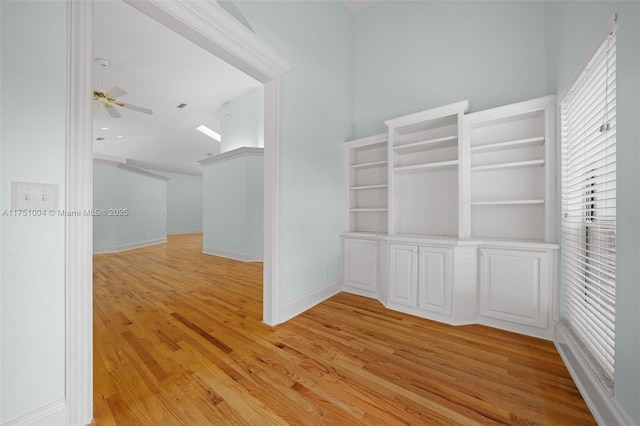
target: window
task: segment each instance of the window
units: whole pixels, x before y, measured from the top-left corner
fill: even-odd
[[[569,327],[583,345],[593,362],[596,371],[607,387],[612,388],[614,373],[615,338],[616,212],[616,48],[615,21],[611,22],[596,45],[596,51],[561,101],[562,189],[562,243],[564,294],[564,311]]]

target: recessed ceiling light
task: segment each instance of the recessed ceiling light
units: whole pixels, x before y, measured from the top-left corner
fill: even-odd
[[[101,130],[109,130],[109,128],[107,127],[102,127]]]
[[[182,103],[178,105],[177,108],[183,108],[188,105],[186,103]]]
[[[103,137],[97,137],[96,140],[99,141],[105,140],[105,138]]]
[[[118,134],[117,138],[122,138],[125,136],[119,135]]]
[[[221,135],[216,132],[210,129],[206,126],[204,125],[200,125],[195,129],[215,140],[219,142],[221,141]]]
[[[214,154],[210,152],[205,153],[206,156],[213,156]]]

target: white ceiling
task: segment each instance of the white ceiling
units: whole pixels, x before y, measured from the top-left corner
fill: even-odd
[[[260,83],[119,0],[95,2],[93,44],[94,57],[108,59],[111,65],[104,70],[104,89],[119,87],[129,92],[117,99],[123,102],[152,109],[153,115],[146,115],[132,110],[119,108],[122,118],[112,118],[94,101],[94,153],[98,156],[129,160],[133,164],[178,173],[201,174],[201,166],[197,161],[219,152],[219,143],[195,130],[201,123],[220,133],[219,106],[259,86]],[[101,88],[101,66],[94,62],[93,67],[94,88]],[[188,105],[182,109],[176,108],[181,102]],[[104,141],[96,141],[97,137],[105,137]]]

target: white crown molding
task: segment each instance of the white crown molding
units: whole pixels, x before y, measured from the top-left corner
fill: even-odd
[[[111,160],[99,158],[94,158],[93,160],[94,164],[98,164],[107,165],[134,173],[160,180],[167,181],[171,178],[161,175],[157,174],[141,168],[125,163],[118,161]]]
[[[464,100],[439,107],[426,110],[387,120],[384,122],[388,127],[393,128],[411,124],[417,121],[422,121],[444,116],[445,115],[451,115],[462,112],[465,115],[469,110],[469,104],[468,100]]]
[[[254,147],[241,147],[236,149],[201,160],[198,161],[203,167],[212,164],[222,162],[241,157],[250,156],[264,156],[264,148]]]
[[[528,112],[534,109],[538,109],[542,110],[550,106],[555,105],[555,94],[524,101],[466,114],[464,117],[465,124],[472,125],[478,122],[490,121],[494,119],[503,119],[505,116],[516,115],[523,112]]]
[[[351,148],[357,148],[363,146],[368,146],[374,144],[387,142],[388,138],[388,133],[381,133],[383,134],[378,134],[371,136],[356,139],[347,141],[344,142],[346,147]]]
[[[123,0],[127,3],[194,42],[239,69],[261,82],[265,83],[291,70],[293,66],[290,62],[255,34],[239,22],[214,1],[185,0],[181,1],[149,0],[145,1],[133,0]]]

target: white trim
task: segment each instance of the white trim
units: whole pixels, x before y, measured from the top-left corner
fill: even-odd
[[[280,310],[279,306],[280,296],[280,164],[279,151],[280,129],[280,99],[281,93],[280,78],[276,78],[270,82],[265,84],[264,91],[264,157],[263,232],[264,243],[263,296],[263,320],[266,324],[274,326],[279,323]]]
[[[418,121],[423,121],[444,116],[458,114],[462,112],[465,114],[469,112],[469,104],[468,100],[464,100],[435,108],[430,109],[391,119],[384,121],[385,125],[390,128],[394,128],[412,124]]]
[[[167,237],[150,240],[147,240],[138,242],[100,248],[94,248],[93,254],[104,254],[121,252],[149,246],[165,243],[167,242]]]
[[[236,158],[247,156],[264,156],[264,148],[258,147],[241,147],[236,149],[198,161],[203,167],[208,165],[226,161]]]
[[[554,343],[563,361],[575,383],[597,422],[601,425],[632,425],[632,423],[607,389],[594,373],[585,357],[588,356],[581,348],[577,341],[564,323],[557,323],[555,330]]]
[[[342,291],[343,283],[341,278],[339,280],[329,283],[319,288],[314,289],[290,301],[283,303],[280,307],[280,319],[282,323],[294,317],[319,304]]]
[[[175,232],[167,233],[167,236],[171,236],[188,235],[202,235],[204,231],[200,230],[193,230],[195,231],[191,231]]]
[[[264,242],[265,262],[263,287],[265,295],[263,306],[265,322],[275,326],[279,311],[279,206],[279,172],[280,76],[293,68],[290,63],[220,7],[215,1],[183,0],[179,2],[156,0],[124,0],[130,5],[265,84],[265,196],[264,203],[265,237]],[[66,219],[66,356],[67,378],[66,382],[67,424],[90,424],[93,416],[92,325],[92,217]],[[68,78],[66,208],[75,210],[92,209],[92,119],[91,114],[92,18],[93,0],[69,1],[67,50],[69,55]]]
[[[65,398],[61,398],[44,406],[17,417],[2,424],[2,426],[36,425],[61,425],[65,423],[66,419],[66,409]]]
[[[93,160],[94,164],[98,164],[107,165],[111,166],[145,176],[165,181],[169,181],[171,179],[169,177],[163,176],[129,164],[117,161],[104,159],[100,158],[94,158]]]
[[[263,255],[260,253],[245,253],[223,250],[220,249],[203,247],[202,253],[206,254],[221,257],[244,262],[263,262]]]
[[[344,143],[347,148],[353,149],[357,148],[376,144],[381,143],[386,143],[388,138],[388,133],[384,133],[378,134],[366,137],[345,141]]]
[[[614,14],[607,22],[590,48],[585,55],[582,61],[558,97],[560,105],[564,102],[566,97],[584,70],[591,59],[593,57],[604,41],[615,28],[617,20],[617,15]]]
[[[92,286],[92,217],[66,217],[65,247],[66,303],[65,325],[66,329],[66,424],[77,425],[91,423],[93,418],[93,343],[92,316],[93,297]],[[93,174],[92,113],[91,97],[92,89],[92,28],[93,2],[68,1],[67,68],[66,163],[66,197],[65,206],[67,210],[84,211],[92,208]]]
[[[264,84],[291,70],[292,64],[286,59],[229,14],[214,1],[185,0],[181,1],[151,0],[123,0],[128,4],[210,52]]]

